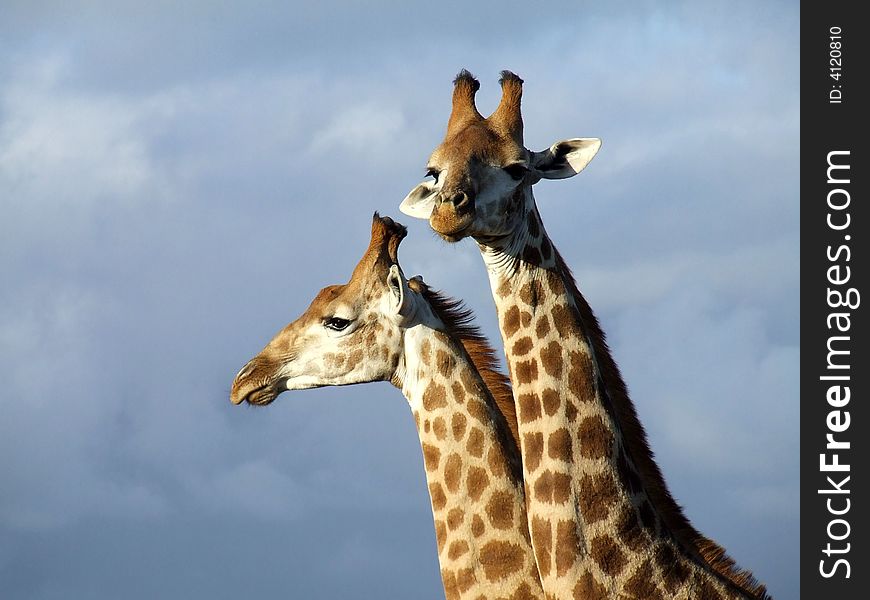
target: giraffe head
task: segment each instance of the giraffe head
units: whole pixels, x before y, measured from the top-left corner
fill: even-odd
[[[601,142],[596,138],[573,138],[556,142],[548,149],[538,152],[528,150],[523,144],[523,125],[521,113],[522,79],[507,70],[501,73],[502,98],[496,110],[486,119],[478,111],[473,100],[480,83],[467,71],[463,69],[454,81],[453,104],[445,138],[429,157],[426,174],[434,179],[422,182],[411,191],[401,204],[400,210],[411,216],[428,219],[433,230],[448,241],[454,242],[468,236],[485,239],[510,235],[531,208],[532,196],[528,192],[540,179],[563,179],[578,174],[597,153]]]
[[[271,402],[283,391],[378,381],[393,380],[401,358],[402,342],[401,329],[433,319],[429,306],[420,294],[415,280],[407,281],[397,262],[398,246],[406,234],[406,228],[387,217],[382,218],[376,213],[373,219],[370,245],[355,269],[348,284],[329,286],[320,291],[303,315],[282,329],[263,350],[243,367],[233,381],[230,398],[235,405],[244,402],[262,406]]]

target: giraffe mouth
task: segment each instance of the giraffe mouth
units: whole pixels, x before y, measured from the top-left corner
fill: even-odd
[[[454,206],[446,203],[442,203],[434,208],[429,219],[430,225],[434,232],[447,241],[452,243],[460,240],[467,236],[469,230],[473,224],[475,219],[475,214],[473,208],[468,207],[457,210]]]
[[[242,401],[255,406],[265,406],[272,403],[278,395],[271,384],[255,389],[251,391],[244,397]]]
[[[258,386],[253,385],[246,389],[239,390],[239,385],[231,394],[231,400],[233,404],[238,405],[245,403],[254,406],[265,406],[272,403],[276,399],[280,392],[274,382],[270,383],[265,383]]]
[[[444,228],[443,224],[434,219],[430,220],[430,225],[435,233],[444,240],[450,243],[455,243],[460,241],[469,235],[469,232],[473,223],[473,217],[460,223],[452,224]]]

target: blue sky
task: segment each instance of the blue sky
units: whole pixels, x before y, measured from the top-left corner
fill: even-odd
[[[670,488],[695,524],[769,585],[776,598],[798,598],[798,271],[799,39],[798,2],[550,3],[545,10],[503,0],[496,2],[243,3],[5,2],[0,27],[0,405],[0,582],[3,598],[34,598],[442,597],[422,462],[410,412],[400,393],[387,384],[287,393],[265,410],[230,406],[228,392],[232,376],[277,330],[297,316],[324,284],[345,282],[367,243],[372,211],[396,217],[411,228],[401,252],[403,268],[472,305],[490,338],[499,340],[485,269],[472,243],[447,247],[423,223],[398,214],[398,203],[423,176],[426,158],[444,134],[454,73],[465,66],[482,80],[478,103],[484,113],[498,103],[498,72],[507,67],[524,77],[525,138],[534,151],[565,137],[602,137],[604,146],[589,168],[573,180],[539,183],[535,194],[548,229],[603,324]]]

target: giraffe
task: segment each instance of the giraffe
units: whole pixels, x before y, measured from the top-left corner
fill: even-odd
[[[446,598],[532,600],[544,598],[529,537],[513,400],[507,378],[497,370],[494,351],[471,323],[471,314],[458,303],[430,289],[419,277],[406,280],[397,261],[397,247],[407,232],[404,226],[374,214],[370,245],[347,284],[324,287],[301,317],[281,330],[256,357],[246,364],[233,381],[230,399],[235,404],[265,405],[271,403],[281,391],[386,380],[402,390],[413,413],[421,445],[434,520],[440,567]]]
[[[496,110],[486,119],[477,110],[474,99],[480,83],[465,69],[454,80],[453,104],[445,138],[429,157],[427,174],[433,178],[416,186],[401,203],[403,213],[428,220],[432,229],[449,243],[471,236],[476,241],[485,263],[496,307],[517,409],[530,530],[539,569],[547,598],[678,598],[712,600],[737,598],[768,599],[766,589],[747,571],[739,569],[720,546],[697,532],[669,493],[595,315],[577,287],[574,278],[544,229],[531,188],[542,179],[563,179],[577,174],[592,160],[602,143],[596,137],[561,140],[542,152],[525,149],[521,111],[522,79],[507,70],[501,73],[502,98]]]

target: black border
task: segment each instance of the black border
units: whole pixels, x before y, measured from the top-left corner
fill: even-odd
[[[869,367],[866,350],[868,335],[864,303],[870,302],[870,296],[864,297],[867,264],[866,239],[869,235],[866,187],[865,113],[870,112],[865,89],[867,22],[858,17],[860,3],[806,2],[801,6],[801,435],[801,588],[803,598],[867,599],[870,564],[866,545],[870,539],[866,530],[867,499],[866,460],[867,414]],[[849,536],[841,542],[832,542],[832,547],[849,542],[849,553],[828,557],[822,551],[828,542],[827,524],[836,517],[827,512],[826,499],[834,496],[818,493],[828,486],[826,475],[840,482],[843,474],[821,472],[819,455],[825,451],[828,413],[836,409],[828,404],[826,394],[833,382],[819,379],[832,371],[827,369],[829,336],[838,334],[828,330],[827,315],[842,311],[850,313],[848,337],[848,361],[852,367],[839,372],[849,375],[850,402],[839,410],[849,410],[850,426],[836,437],[851,443],[851,449],[840,452],[840,462],[850,463],[850,481],[842,487],[849,489],[850,509],[842,518],[849,522]],[[848,230],[836,231],[827,225],[829,191],[846,187],[850,200],[847,210],[851,220]],[[849,184],[829,184],[827,174],[829,152],[850,151],[837,159],[849,163]],[[844,290],[854,286],[862,296],[856,309],[830,307],[827,298],[828,288]],[[832,26],[841,28],[841,78],[832,78],[830,46]],[[835,287],[828,280],[828,269],[835,264],[850,268],[850,281]],[[845,578],[845,565],[839,565],[833,577],[824,578],[819,571],[822,558],[829,572],[836,558],[845,558],[850,564],[850,578]],[[849,245],[849,252],[841,251],[838,260],[831,261],[828,255],[843,245]],[[841,103],[831,103],[829,95],[835,89],[843,91]],[[837,495],[833,507],[843,507],[846,495]],[[835,535],[846,530],[842,522],[834,527]],[[833,200],[842,202],[845,196],[837,192]],[[842,220],[842,211],[833,216]]]

